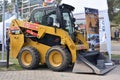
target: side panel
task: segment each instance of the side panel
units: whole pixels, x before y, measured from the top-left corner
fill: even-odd
[[[30,46],[34,47],[39,51],[40,55],[40,63],[43,64],[46,62],[45,57],[48,50],[49,48],[50,50],[50,46],[45,45],[31,40],[32,39],[26,38],[26,42],[25,42],[24,46]]]
[[[10,34],[10,55],[12,58],[16,58],[19,53],[19,52],[22,47],[24,43],[24,35],[23,34],[15,35]]]

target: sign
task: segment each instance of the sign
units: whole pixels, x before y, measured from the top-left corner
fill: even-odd
[[[85,11],[86,25],[86,30],[87,34],[85,35],[87,35],[87,39],[89,43],[89,47],[91,47],[88,49],[93,50],[99,50],[100,46],[99,37],[99,20],[98,13],[98,9],[86,8],[85,7]]]

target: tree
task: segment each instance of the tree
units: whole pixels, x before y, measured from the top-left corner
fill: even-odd
[[[120,23],[120,0],[108,0],[109,13],[110,19],[112,22],[116,23]]]
[[[60,2],[63,0],[56,0],[57,3],[60,4]]]
[[[120,11],[118,11],[114,17],[112,21],[117,24],[120,24]]]

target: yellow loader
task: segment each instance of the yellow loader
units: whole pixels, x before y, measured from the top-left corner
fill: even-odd
[[[30,18],[28,21],[16,20],[18,19],[13,20],[10,26],[10,31],[9,35],[10,39],[10,56],[13,58],[17,58],[19,63],[21,66],[22,67],[26,69],[36,69],[39,65],[40,64],[45,64],[47,65],[49,69],[56,71],[64,71],[69,65],[74,64],[73,71],[73,72],[80,73],[90,73],[103,74],[111,70],[115,67],[113,63],[113,65],[105,65],[110,61],[102,55],[99,51],[88,51],[89,47],[87,42],[80,32],[76,31],[75,32],[74,26],[75,18],[73,18],[72,12],[74,9],[75,8],[71,6],[66,4],[61,4],[63,5],[54,6],[38,7],[34,9],[33,10],[31,14]]]

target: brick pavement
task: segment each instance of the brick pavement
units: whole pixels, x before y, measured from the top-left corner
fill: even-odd
[[[0,71],[0,80],[120,80],[119,77],[120,79],[119,74],[120,76],[120,65],[118,65],[117,68],[116,68],[105,75],[101,75],[89,74],[76,74],[69,71],[63,72],[55,72],[48,69],[31,70],[13,71]]]

